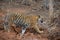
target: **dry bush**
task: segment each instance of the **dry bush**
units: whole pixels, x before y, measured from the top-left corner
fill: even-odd
[[[48,37],[49,40],[60,40],[60,20],[59,22],[60,18],[60,14],[58,14],[58,15],[54,20],[53,18],[54,22],[53,20],[54,26],[53,24],[52,29],[49,34]],[[54,28],[55,26],[55,30]]]

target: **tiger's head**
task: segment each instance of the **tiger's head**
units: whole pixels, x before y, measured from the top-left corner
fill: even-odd
[[[43,18],[39,15],[37,15],[38,22],[43,23]]]

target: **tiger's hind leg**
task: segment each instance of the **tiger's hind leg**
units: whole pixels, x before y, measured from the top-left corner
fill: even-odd
[[[9,15],[5,15],[3,19],[4,20],[3,27],[4,25],[4,30],[8,32],[10,32],[10,23],[9,25],[10,20],[10,16]]]
[[[5,22],[4,25],[4,30],[8,32],[10,32],[10,26],[8,22]]]

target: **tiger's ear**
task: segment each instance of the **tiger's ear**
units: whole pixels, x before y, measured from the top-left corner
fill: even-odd
[[[36,15],[38,16],[39,19],[40,17],[40,15]]]

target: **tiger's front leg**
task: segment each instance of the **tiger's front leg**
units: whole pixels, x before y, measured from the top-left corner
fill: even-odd
[[[23,36],[26,30],[26,28],[22,28],[22,33],[21,31],[20,36]]]
[[[39,29],[37,24],[36,24],[32,27],[39,33],[43,33],[44,32]]]
[[[26,22],[22,27],[22,33],[21,31],[20,35],[23,36],[26,30],[29,26],[28,22],[27,24]]]

